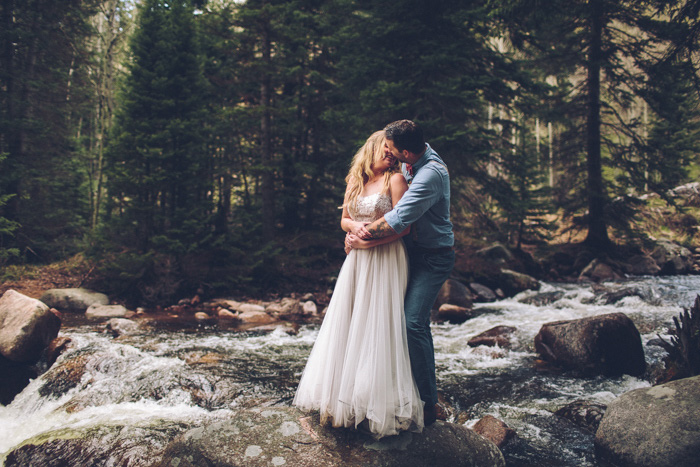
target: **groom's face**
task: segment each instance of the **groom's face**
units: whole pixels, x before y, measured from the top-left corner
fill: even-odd
[[[394,144],[393,140],[386,139],[385,146],[385,151],[387,155],[391,155],[397,159],[402,162],[407,162],[406,155],[404,154],[408,151],[399,151]]]

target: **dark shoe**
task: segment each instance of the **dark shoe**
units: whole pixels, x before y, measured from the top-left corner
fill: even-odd
[[[424,408],[424,426],[427,426],[426,427],[431,425],[436,421],[437,417],[437,411],[435,405],[431,405],[431,406],[426,405]]]

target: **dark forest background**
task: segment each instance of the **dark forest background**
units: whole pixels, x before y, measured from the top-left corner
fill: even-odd
[[[2,0],[0,7],[0,263],[5,279],[20,265],[46,264],[78,256],[88,263],[92,280],[104,291],[141,302],[158,303],[189,294],[244,290],[249,294],[320,284],[341,265],[343,236],[339,223],[345,177],[351,157],[370,133],[399,118],[415,119],[450,169],[457,249],[468,264],[469,253],[499,241],[515,251],[541,251],[569,244],[596,254],[644,248],[673,231],[673,240],[688,246],[698,243],[698,212],[675,203],[668,190],[699,179],[700,171],[700,89],[698,51],[700,1],[630,0],[389,0],[62,0]],[[653,223],[639,214],[656,209],[666,213]]]

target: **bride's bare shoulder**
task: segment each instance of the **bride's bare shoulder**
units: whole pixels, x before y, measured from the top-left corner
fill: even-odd
[[[405,178],[403,174],[399,173],[393,173],[390,179],[390,184],[392,188],[397,187],[395,188],[406,187],[408,186]]]

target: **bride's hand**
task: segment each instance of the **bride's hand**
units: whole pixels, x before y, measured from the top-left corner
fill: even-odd
[[[362,239],[367,239],[371,238],[371,234],[369,232],[366,228],[367,223],[361,222],[355,222],[350,230],[350,233]]]
[[[367,249],[367,242],[363,240],[358,236],[348,232],[346,235],[346,248],[355,249]]]

